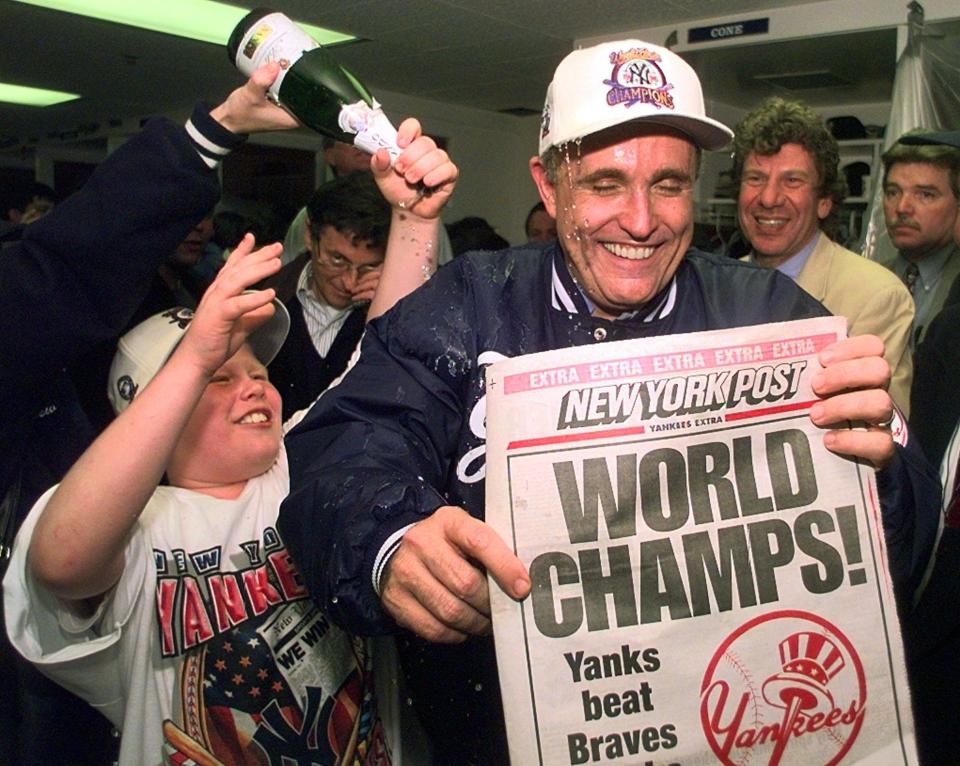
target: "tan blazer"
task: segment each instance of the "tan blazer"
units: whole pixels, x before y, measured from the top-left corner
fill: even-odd
[[[905,416],[909,415],[909,397],[912,380],[912,354],[909,342],[915,310],[911,293],[895,274],[880,264],[858,255],[833,242],[821,232],[817,245],[798,277],[797,283],[835,315],[848,318],[848,335],[875,334],[885,343],[885,357],[893,373],[888,391]]]

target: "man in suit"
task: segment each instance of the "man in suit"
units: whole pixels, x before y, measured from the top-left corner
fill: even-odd
[[[937,548],[936,562],[920,599],[904,621],[904,633],[913,702],[922,762],[933,764],[951,764],[960,762],[960,743],[955,735],[956,721],[960,713],[960,697],[956,692],[960,679],[960,583],[957,574],[960,563],[960,476],[960,398],[956,394],[955,376],[960,366],[960,280],[950,280],[944,273],[936,290],[945,292],[953,281],[953,286],[941,310],[931,318],[916,352],[916,373],[911,395],[911,430],[933,466],[939,466],[943,489],[944,526]],[[960,131],[932,133],[924,131],[901,136],[898,152],[919,149],[950,149],[960,154]],[[953,231],[954,245],[960,245],[960,226],[958,222]],[[948,271],[960,264],[955,246]],[[899,174],[893,172],[887,177],[895,180]]]
[[[367,306],[378,284],[390,225],[391,210],[370,173],[351,173],[337,178],[319,187],[308,202],[304,233],[307,250],[283,268],[276,278],[268,282],[286,306],[291,317],[291,328],[286,342],[269,368],[270,379],[282,394],[284,420],[310,404],[335,379],[344,371],[362,335]]]
[[[874,334],[884,340],[885,357],[891,369],[890,394],[902,411],[908,412],[912,367],[909,339],[914,315],[913,299],[904,284],[883,267],[836,244],[829,236],[836,231],[839,209],[846,191],[839,167],[838,144],[819,117],[804,104],[771,97],[739,123],[735,131],[733,176],[739,186],[738,213],[740,228],[753,249],[746,259],[765,267],[775,268],[793,279],[834,314],[848,318],[848,335]]]
[[[914,131],[902,137],[883,154],[884,178],[884,212],[887,229],[898,254],[882,262],[909,286],[917,308],[912,339],[914,347],[922,340],[927,328],[945,304],[951,286],[960,274],[960,249],[954,241],[953,234],[960,204],[960,149],[949,144],[924,141],[926,131]]]

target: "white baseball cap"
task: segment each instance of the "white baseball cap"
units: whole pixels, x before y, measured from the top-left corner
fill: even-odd
[[[117,415],[124,411],[136,395],[157,373],[173,352],[185,334],[194,315],[192,310],[180,307],[175,307],[159,313],[141,322],[120,338],[111,366],[108,379],[108,397]],[[290,318],[286,308],[279,300],[273,299],[275,311],[272,317],[253,332],[246,341],[257,359],[265,366],[272,361],[282,346],[290,327]]]
[[[618,40],[574,51],[561,61],[548,88],[542,117],[539,152],[542,156],[548,149],[623,123],[641,121],[671,126],[687,134],[699,147],[710,150],[722,149],[733,138],[733,132],[723,124],[707,117],[700,82],[692,67],[668,49],[638,40]]]

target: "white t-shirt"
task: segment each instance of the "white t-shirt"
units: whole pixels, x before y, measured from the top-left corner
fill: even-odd
[[[120,763],[134,765],[209,761],[205,752],[225,763],[390,764],[373,698],[373,681],[365,645],[330,624],[312,603],[276,529],[277,510],[290,485],[284,450],[271,470],[249,481],[237,500],[222,500],[181,488],[158,487],[127,541],[124,575],[93,616],[84,619],[33,581],[25,560],[34,526],[53,490],[48,491],[33,508],[18,536],[4,584],[6,626],[14,646],[41,671],[95,706],[122,731]]]

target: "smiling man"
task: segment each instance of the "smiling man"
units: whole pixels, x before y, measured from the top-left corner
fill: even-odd
[[[738,211],[740,229],[753,248],[747,259],[761,266],[774,268],[790,277],[834,314],[848,318],[848,335],[874,334],[884,340],[884,356],[892,371],[889,392],[904,413],[908,413],[912,368],[910,337],[914,313],[913,299],[904,284],[885,268],[840,246],[830,238],[837,231],[838,213],[847,189],[839,171],[839,146],[822,121],[808,106],[773,96],[737,124],[732,175],[739,186]]]
[[[311,592],[333,621],[364,634],[405,628],[400,646],[409,694],[432,742],[435,764],[501,764],[509,762],[490,623],[486,571],[513,597],[525,598],[531,585],[524,565],[484,522],[485,365],[502,359],[540,351],[635,338],[748,325],[824,315],[825,309],[782,274],[689,249],[693,236],[693,190],[702,149],[720,149],[732,138],[729,129],[706,116],[700,84],[692,68],[669,50],[636,40],[623,40],[575,51],[562,61],[548,90],[541,127],[540,152],[529,165],[547,212],[557,220],[557,240],[549,245],[467,254],[440,270],[429,282],[369,325],[359,360],[338,386],[325,394],[289,438],[291,492],[281,511],[280,526]],[[914,491],[911,476],[887,426],[893,404],[882,387],[889,372],[877,338],[857,338],[832,346],[821,358],[827,367],[817,392],[827,398],[815,409],[817,425],[838,425],[824,441],[831,450],[862,457],[884,467],[899,504]],[[932,534],[913,536],[918,519],[911,509],[895,519],[903,544],[929,550]],[[894,578],[909,589],[915,573],[898,562]],[[858,432],[845,428],[848,418],[871,424]]]
[[[953,234],[960,207],[960,150],[950,145],[913,143],[924,139],[924,131],[916,131],[903,136],[883,154],[884,178],[884,213],[888,233],[898,252],[895,258],[882,262],[907,284],[916,303],[913,337],[915,346],[922,339],[927,327],[943,307],[952,284],[960,274],[960,247],[954,241]]]

